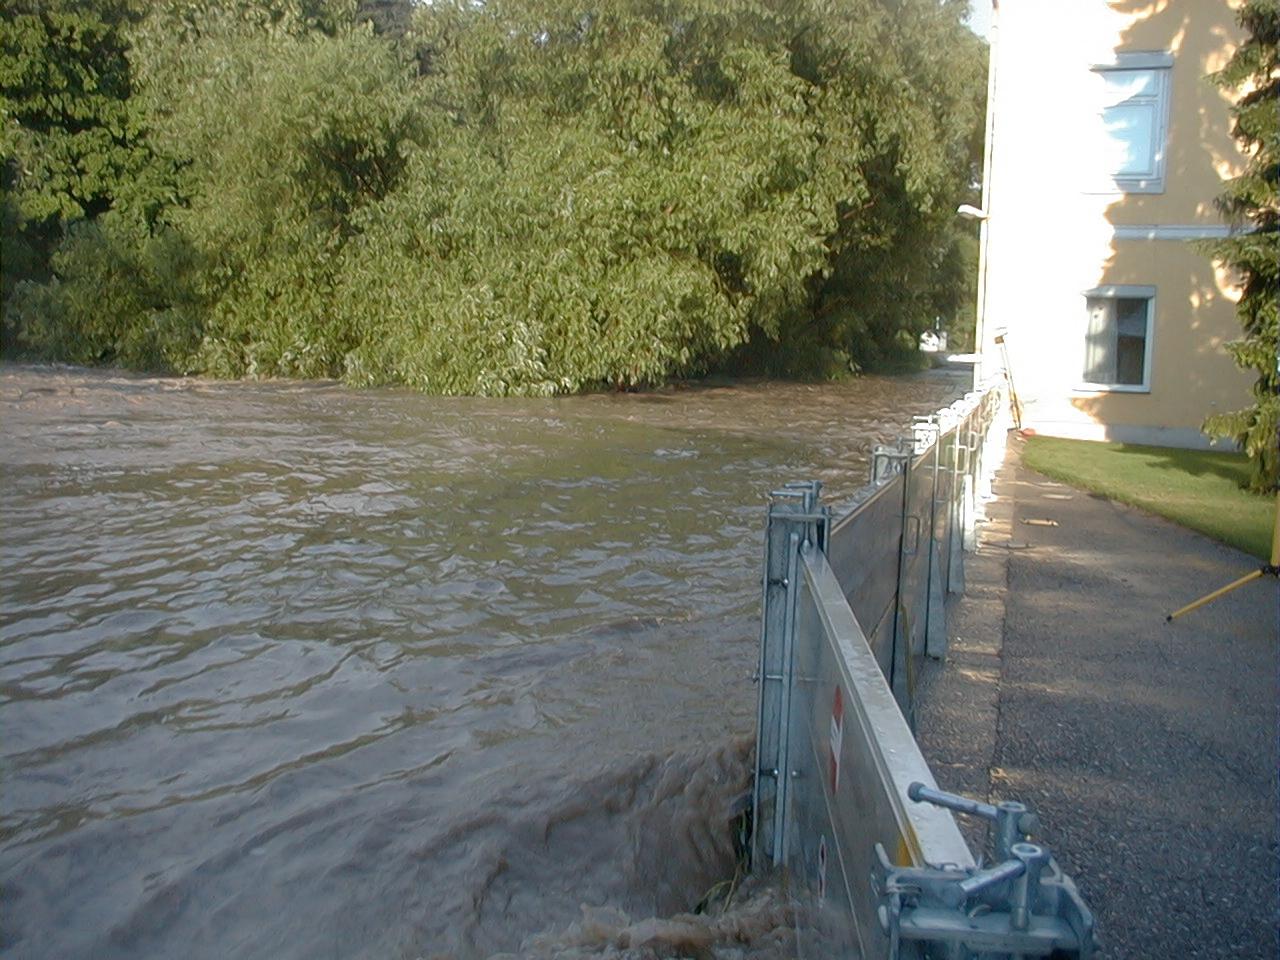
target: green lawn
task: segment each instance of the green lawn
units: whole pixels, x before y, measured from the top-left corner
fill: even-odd
[[[1276,508],[1275,496],[1261,497],[1242,490],[1239,485],[1247,477],[1248,465],[1244,454],[1032,437],[1024,447],[1023,462],[1027,467],[1055,479],[1149,511],[1264,559],[1269,559]]]

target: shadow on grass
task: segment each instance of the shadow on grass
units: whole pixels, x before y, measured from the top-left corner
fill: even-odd
[[[1247,481],[1248,469],[1247,463],[1238,460],[1228,453],[1145,446],[1129,444],[1119,444],[1113,451],[1119,455],[1132,455],[1141,458],[1141,466],[1149,466],[1156,469],[1180,472],[1194,477],[1215,476],[1231,482],[1234,486],[1244,487]],[[1140,465],[1135,464],[1135,469],[1140,469]]]
[[[1032,437],[1022,452],[1024,465],[1087,492],[1090,496],[1102,497],[1141,508],[1263,559],[1269,558],[1277,506],[1276,497],[1256,497],[1245,488],[1249,465],[1243,454],[1121,444],[1093,444],[1086,441]]]

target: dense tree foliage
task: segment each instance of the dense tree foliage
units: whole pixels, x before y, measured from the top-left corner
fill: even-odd
[[[6,296],[18,279],[45,276],[48,256],[65,223],[96,216],[108,210],[120,192],[142,179],[150,160],[138,113],[131,101],[132,88],[125,35],[133,17],[125,0],[47,0],[7,0],[0,24],[0,186],[2,198],[3,292]]]
[[[981,126],[982,47],[960,24],[963,6],[934,0],[505,0],[407,5],[157,0],[139,17],[117,8],[109,61],[120,74],[113,102],[131,118],[121,141],[140,148],[88,205],[44,208],[64,237],[43,268],[10,295],[5,313],[26,346],[56,357],[225,375],[343,376],[356,383],[404,382],[437,393],[538,394],[649,383],[715,368],[824,372],[888,358],[968,299],[964,253],[973,248],[950,215],[974,178]],[[66,187],[33,172],[6,139],[6,199],[40,192],[70,200]],[[5,73],[6,122],[26,138],[39,132],[8,105],[25,100]],[[19,44],[5,50],[14,64],[51,55]]]
[[[1204,428],[1209,434],[1237,441],[1249,455],[1254,465],[1250,486],[1259,492],[1273,491],[1280,482],[1280,293],[1280,111],[1280,5],[1274,0],[1250,0],[1239,9],[1238,17],[1248,36],[1224,69],[1213,78],[1226,89],[1245,90],[1234,109],[1234,133],[1250,153],[1244,171],[1228,183],[1218,205],[1243,230],[1206,246],[1212,253],[1238,271],[1242,289],[1238,312],[1245,336],[1227,345],[1239,367],[1257,374],[1252,407],[1208,418]]]

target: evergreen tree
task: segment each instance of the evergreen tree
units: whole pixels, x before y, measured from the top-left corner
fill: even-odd
[[[1259,492],[1273,491],[1280,480],[1280,362],[1278,302],[1280,298],[1280,109],[1280,62],[1277,51],[1280,40],[1280,4],[1275,0],[1248,0],[1237,15],[1248,35],[1224,69],[1212,78],[1225,89],[1245,89],[1234,108],[1234,136],[1246,146],[1249,156],[1243,172],[1228,183],[1218,205],[1241,230],[1224,239],[1205,244],[1206,249],[1238,272],[1242,292],[1237,311],[1245,336],[1227,345],[1238,366],[1258,375],[1253,388],[1254,403],[1248,408],[1207,418],[1203,429],[1214,437],[1234,439],[1248,453],[1253,465],[1250,487]]]

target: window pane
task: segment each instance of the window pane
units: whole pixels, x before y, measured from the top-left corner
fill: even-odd
[[[1140,386],[1143,382],[1145,351],[1145,336],[1134,337],[1121,335],[1117,338],[1115,378],[1112,382],[1118,385]]]
[[[1149,301],[1144,298],[1117,298],[1115,302],[1116,320],[1119,336],[1136,336],[1145,339],[1148,305]]]
[[[1106,108],[1103,113],[1104,128],[1107,139],[1107,154],[1106,163],[1108,172],[1117,176],[1153,176],[1155,171],[1155,135],[1156,117],[1154,103],[1123,104]]]
[[[1102,72],[1106,90],[1108,104],[1117,104],[1132,97],[1143,96],[1158,96],[1157,70],[1152,69],[1143,70],[1106,70]]]
[[[1102,128],[1099,161],[1099,173],[1119,182],[1120,189],[1161,190],[1161,159],[1163,148],[1160,128],[1168,94],[1168,68],[1127,69],[1111,68],[1097,70],[1101,83],[1098,106]]]
[[[1115,371],[1116,359],[1115,353],[1116,341],[1112,322],[1113,312],[1113,302],[1110,298],[1088,297],[1087,301],[1088,319],[1083,379],[1090,383],[1112,383]]]

